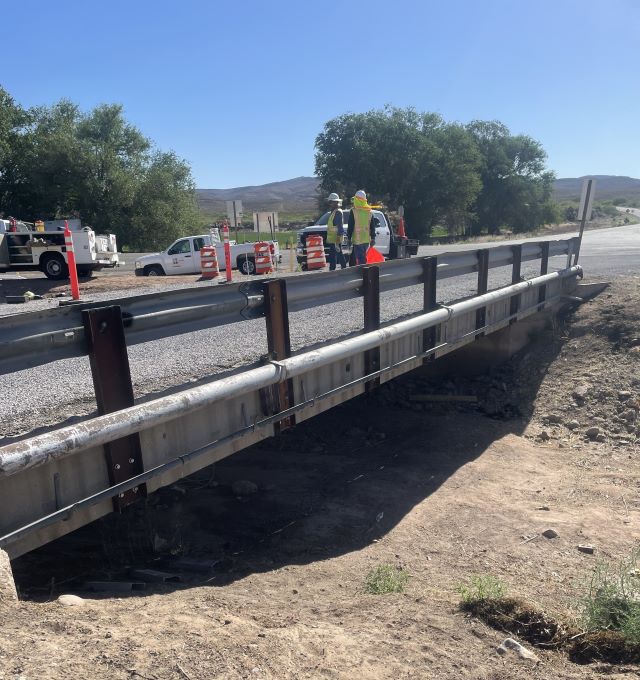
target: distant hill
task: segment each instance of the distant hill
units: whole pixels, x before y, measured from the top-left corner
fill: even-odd
[[[209,214],[226,214],[226,200],[242,200],[245,213],[261,210],[312,215],[317,212],[317,194],[319,181],[316,177],[302,177],[256,186],[248,186],[229,189],[197,189],[198,203],[202,212]],[[597,179],[595,200],[640,199],[640,179],[623,176],[598,175],[576,178],[561,178],[554,182],[554,196],[557,201],[579,200],[583,181],[586,177]]]
[[[314,177],[298,177],[293,179],[256,186],[248,186],[229,189],[197,189],[198,204],[202,212],[209,214],[215,214],[226,213],[226,200],[241,200],[243,204],[243,212],[248,213],[259,210],[268,211],[277,211],[287,213],[297,213],[312,214],[317,211],[317,200],[316,193],[318,188],[319,180]]]
[[[590,175],[585,177],[575,178],[565,178],[557,179],[554,184],[554,196],[557,201],[574,200],[579,200],[584,179],[596,179],[595,201],[622,199],[640,199],[640,179],[623,176],[599,175]]]

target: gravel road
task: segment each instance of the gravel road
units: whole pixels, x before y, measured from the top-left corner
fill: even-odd
[[[210,330],[181,335],[130,347],[129,354],[136,399],[186,383],[194,383],[257,361],[266,351],[266,335],[263,320],[254,320]],[[83,417],[96,411],[88,358],[77,358],[23,371],[0,377],[0,394],[4,395],[0,439],[18,437],[55,424]],[[637,270],[640,263],[640,225],[589,232],[585,234],[581,263],[590,277],[621,275]],[[355,300],[291,314],[290,322],[293,351],[358,331],[363,327],[362,301]],[[418,311],[422,303],[422,286],[416,286],[383,294],[381,301],[381,315],[383,323]],[[438,300],[446,303],[472,294],[476,283],[475,274],[439,282]],[[489,288],[496,288],[510,282],[510,267],[490,270]],[[420,255],[477,248],[477,244],[440,247],[421,247]],[[530,278],[538,272],[538,263],[528,263],[523,266],[523,276]],[[566,258],[552,258],[549,271],[562,268]],[[0,305],[0,314],[17,311],[14,306]],[[111,296],[106,293],[91,298],[107,299]],[[166,288],[176,287],[167,280]],[[143,293],[137,288],[131,295]]]

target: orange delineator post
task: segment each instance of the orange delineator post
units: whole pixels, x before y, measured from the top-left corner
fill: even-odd
[[[404,221],[403,217],[401,217],[399,223],[397,231],[397,234],[399,237],[406,238],[406,235]]]
[[[72,234],[69,228],[67,219],[65,221],[65,227],[64,231],[65,241],[65,245],[67,256],[67,262],[71,286],[72,299],[76,300],[80,300],[79,284],[72,238]]]
[[[222,229],[224,246],[225,262],[226,281],[231,283],[232,277],[231,254],[230,250],[229,237],[229,228],[226,222],[223,225]]]

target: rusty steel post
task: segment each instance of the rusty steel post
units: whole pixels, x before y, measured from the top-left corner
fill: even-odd
[[[478,273],[477,294],[482,295],[486,293],[488,289],[489,255],[489,249],[481,249],[477,251],[478,267]],[[484,327],[486,323],[486,307],[483,306],[476,311],[476,329],[480,329]],[[476,335],[477,338],[484,336],[484,332],[481,332]]]
[[[121,310],[119,306],[107,307],[83,310],[82,314],[98,411],[101,416],[135,405]],[[104,445],[110,485],[118,484],[144,472],[139,435],[137,433]],[[142,484],[113,498],[114,510],[119,511],[139,498],[146,495],[146,485]]]
[[[431,312],[437,308],[436,296],[437,282],[437,257],[426,257],[422,259],[423,269],[423,281],[424,285],[423,294],[423,309],[424,313]],[[434,327],[423,330],[423,352],[433,348],[436,344],[439,327]],[[427,363],[433,361],[435,357],[433,354],[424,358],[423,363]]]
[[[379,329],[380,325],[380,301],[379,278],[379,267],[375,266],[367,266],[362,268],[363,282],[364,318],[364,331],[365,333]],[[379,347],[365,351],[365,375],[379,370],[380,366],[380,349]],[[366,391],[370,391],[381,383],[378,377],[366,383]]]
[[[546,241],[541,243],[541,258],[540,275],[546,275],[548,271],[549,251],[550,245],[548,241]],[[538,301],[541,305],[545,302],[546,298],[546,285],[542,285],[539,290],[539,294]]]
[[[263,282],[263,292],[265,304],[265,314],[269,359],[277,361],[291,357],[291,349],[286,284],[286,279],[274,279]],[[293,381],[288,379],[286,382],[272,387],[273,414],[294,406]],[[291,415],[274,424],[274,429],[276,433],[295,425],[295,416]]]
[[[522,245],[512,246],[513,259],[512,278],[511,284],[515,284],[521,281],[522,248]],[[510,316],[516,315],[520,307],[521,296],[519,294],[513,296],[510,301]],[[512,318],[509,323],[511,324],[515,322],[517,318]]]

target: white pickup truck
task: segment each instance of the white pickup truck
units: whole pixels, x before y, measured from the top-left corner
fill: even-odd
[[[203,246],[215,245],[220,272],[226,269],[223,243],[216,235],[202,234],[178,239],[162,252],[143,256],[136,259],[135,264],[135,275],[140,276],[154,276],[201,273],[200,251]],[[230,245],[232,268],[237,269],[246,275],[255,274],[254,243],[238,244],[231,240]],[[280,262],[281,258],[278,241],[268,241],[275,262]]]

